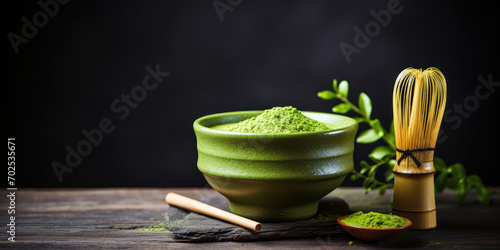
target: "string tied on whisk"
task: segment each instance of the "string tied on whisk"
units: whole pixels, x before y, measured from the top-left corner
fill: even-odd
[[[415,164],[419,167],[421,166],[421,164],[417,159],[413,153],[427,151],[434,151],[435,149],[436,148],[431,148],[415,149],[411,150],[409,149],[403,150],[396,148],[397,151],[403,154],[400,157],[397,162],[399,166],[400,164],[400,162],[406,158],[409,157],[413,160]]]

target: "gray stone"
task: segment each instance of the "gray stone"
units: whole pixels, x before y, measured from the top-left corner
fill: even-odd
[[[172,206],[167,209],[166,214],[167,224],[166,228],[173,233],[173,238],[178,241],[200,242],[217,241],[250,241],[270,239],[318,237],[324,236],[335,237],[342,232],[336,220],[340,216],[353,213],[349,209],[348,204],[342,199],[335,197],[326,197],[320,201],[317,214],[311,218],[304,220],[290,222],[268,223],[262,223],[262,230],[258,232],[252,231],[220,220]],[[227,200],[219,196],[202,199],[202,202],[206,203],[224,210],[229,211],[229,205]]]

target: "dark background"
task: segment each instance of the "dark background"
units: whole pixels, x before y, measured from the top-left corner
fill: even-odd
[[[228,111],[263,109],[279,106],[291,105],[303,110],[329,112],[338,101],[324,101],[315,96],[318,91],[331,88],[331,79],[348,80],[350,84],[349,98],[356,103],[359,92],[365,92],[371,97],[374,107],[372,116],[379,118],[384,126],[388,126],[392,118],[392,89],[396,76],[406,67],[437,67],[445,74],[448,84],[448,108],[453,112],[442,127],[448,139],[437,145],[436,155],[442,157],[448,164],[462,162],[469,173],[479,174],[487,185],[499,185],[498,177],[491,173],[498,170],[498,109],[500,102],[500,91],[491,92],[487,99],[474,103],[475,90],[481,84],[478,77],[500,82],[499,59],[499,9],[493,5],[479,2],[437,1],[400,1],[401,13],[392,15],[390,23],[379,32],[359,54],[351,54],[352,63],[347,62],[339,46],[343,42],[354,45],[355,27],[363,29],[373,18],[369,11],[385,10],[389,1],[243,1],[224,13],[222,22],[212,1],[72,1],[59,7],[58,12],[25,44],[20,44],[16,54],[7,37],[10,32],[22,35],[23,17],[30,19],[42,9],[35,1],[9,1],[3,9],[4,23],[3,54],[7,61],[3,71],[5,91],[4,121],[6,137],[16,137],[16,178],[18,187],[189,186],[205,186],[206,182],[196,167],[196,142],[192,127],[193,120],[203,115]],[[95,129],[102,118],[109,118],[116,127],[72,172],[63,174],[63,181],[59,182],[51,165],[55,161],[64,163],[68,145],[73,148],[84,138],[81,131]],[[171,73],[157,88],[148,92],[146,98],[122,120],[109,108],[112,102],[142,83],[148,65],[154,69],[158,63],[161,71]],[[373,145],[356,144],[355,158],[356,168],[361,160],[365,160]],[[465,103],[475,106],[459,124],[453,106]],[[342,185],[360,185],[347,179]],[[368,128],[362,124],[360,131]]]

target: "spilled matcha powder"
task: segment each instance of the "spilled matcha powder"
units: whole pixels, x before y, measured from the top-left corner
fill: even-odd
[[[290,106],[285,107],[276,107],[266,110],[262,114],[240,122],[232,126],[226,128],[226,131],[249,133],[290,133],[309,132],[330,130],[331,128],[325,124],[310,118],[304,115],[298,110]]]
[[[348,217],[341,219],[342,222],[349,225],[354,226],[373,228],[392,228],[399,227],[407,225],[407,221],[401,217],[396,215],[388,214],[383,214],[375,212],[364,213],[361,211],[355,213]]]

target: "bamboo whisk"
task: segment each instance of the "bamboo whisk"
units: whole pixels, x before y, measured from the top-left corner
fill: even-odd
[[[403,70],[396,79],[393,95],[393,104],[395,139],[397,151],[396,155],[397,163],[393,169],[395,176],[394,190],[393,213],[398,214],[411,220],[413,224],[412,229],[430,229],[436,227],[436,211],[434,193],[434,172],[433,159],[435,146],[443,116],[446,103],[446,81],[443,75],[437,68],[432,67],[425,70],[410,68]]]

